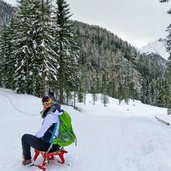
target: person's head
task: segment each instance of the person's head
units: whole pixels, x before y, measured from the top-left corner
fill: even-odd
[[[42,104],[44,109],[46,109],[52,106],[52,98],[51,98],[48,96],[44,96],[42,99]]]

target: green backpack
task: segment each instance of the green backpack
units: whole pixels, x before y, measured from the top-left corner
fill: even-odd
[[[59,115],[60,123],[59,134],[57,138],[53,139],[53,144],[57,144],[63,147],[66,146],[70,145],[71,144],[75,141],[76,141],[76,137],[73,131],[72,125],[71,122],[71,118],[69,114],[65,111],[64,111],[62,115]]]

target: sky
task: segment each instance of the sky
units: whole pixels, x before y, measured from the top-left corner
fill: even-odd
[[[171,6],[171,2],[167,3],[159,3],[159,0],[99,0],[88,0],[84,1],[78,0],[68,0],[67,2],[70,6],[70,10],[73,15],[72,15],[71,19],[77,20],[88,24],[97,25],[104,28],[117,35],[124,40],[128,41],[129,43],[138,48],[140,48],[145,45],[149,43],[157,40],[161,38],[165,38],[167,36],[166,27],[171,23],[170,17],[167,13]],[[3,0],[12,4],[16,4],[16,0]]]
[[[155,119],[155,115],[170,122],[171,122],[171,116],[167,115],[167,109],[143,104],[139,101],[134,101],[130,100],[128,105],[123,102],[120,105],[117,99],[110,98],[106,108],[100,101],[100,95],[94,106],[92,100],[92,95],[88,94],[86,105],[82,103],[76,103],[76,105],[80,111],[75,110],[70,106],[62,105],[62,109],[66,110],[70,115],[72,119],[72,125],[77,138],[77,147],[75,144],[65,147],[68,152],[65,156],[65,164],[61,164],[57,162],[57,158],[53,161],[47,164],[47,170],[51,171],[103,171],[171,171],[171,127],[163,124]],[[17,94],[12,90],[0,88],[0,102],[1,106],[0,111],[0,133],[1,137],[0,156],[0,171],[43,171],[33,166],[32,168],[21,165],[22,159],[22,155],[21,138],[24,133],[34,134],[41,128],[42,119],[40,116],[40,112],[42,109],[41,99],[30,95],[22,94]],[[34,164],[41,164],[42,160],[40,155]],[[32,156],[34,155],[33,148],[32,150]]]

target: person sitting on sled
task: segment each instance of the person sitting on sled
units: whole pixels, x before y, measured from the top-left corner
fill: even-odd
[[[59,145],[55,145],[53,144],[51,148],[52,141],[54,136],[57,137],[59,132],[59,124],[60,126],[59,117],[60,113],[54,105],[53,106],[52,100],[53,99],[48,96],[44,96],[42,99],[42,104],[44,109],[41,113],[42,119],[43,117],[43,122],[39,131],[34,135],[28,134],[24,134],[21,139],[22,145],[23,154],[23,158],[22,165],[28,165],[32,163],[31,154],[31,147],[40,151],[48,151],[50,147],[50,152],[52,152],[56,151],[60,149],[60,147]]]

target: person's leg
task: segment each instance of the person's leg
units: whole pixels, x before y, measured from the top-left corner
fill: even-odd
[[[21,139],[23,153],[23,157],[26,161],[27,160],[31,159],[31,153],[30,149],[31,147],[29,142],[33,140],[32,139],[31,137],[29,141],[29,137],[32,136],[28,134],[24,134]]]
[[[41,151],[45,151],[46,152],[49,148],[50,144],[44,142],[39,138],[38,138],[33,135],[29,134],[24,134],[22,137],[22,141],[23,155],[25,160],[27,160],[31,159],[31,153],[30,148],[33,147],[33,148]],[[49,151],[53,152],[51,151],[56,151],[61,147],[57,145],[53,145],[51,150]]]
[[[48,144],[44,144],[41,140],[41,139],[34,136],[35,135],[28,134],[24,134],[22,137],[22,142],[23,156],[25,160],[27,160],[31,159],[31,147],[32,147],[38,150],[47,150],[49,146]]]

